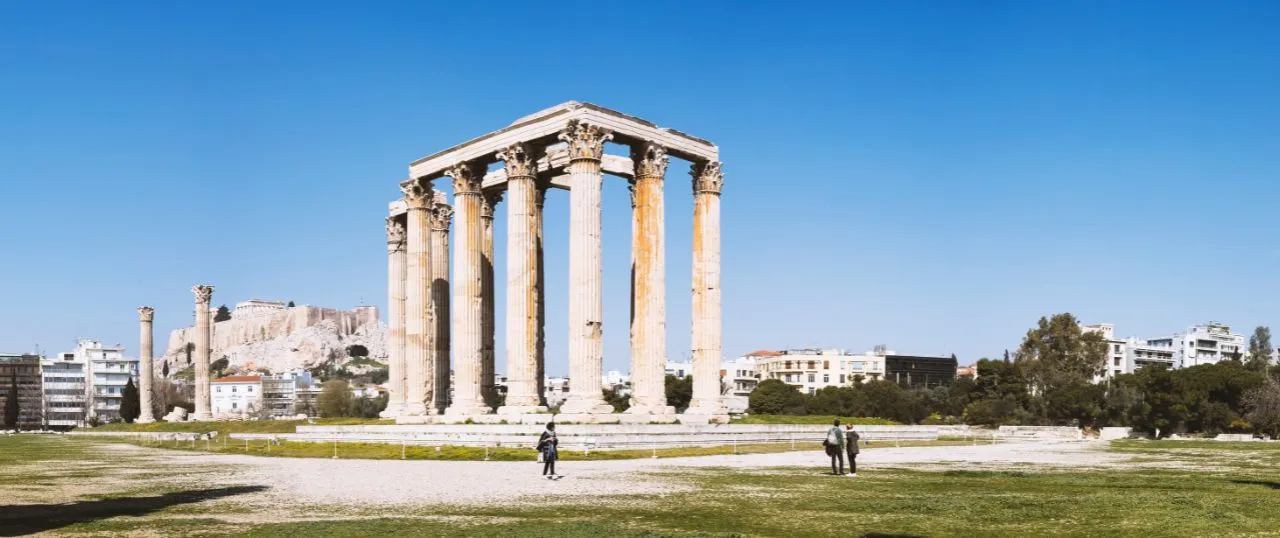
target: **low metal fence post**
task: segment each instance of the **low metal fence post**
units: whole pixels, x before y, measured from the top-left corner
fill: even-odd
[[[337,441],[336,437],[333,441],[333,452],[332,459],[338,459],[337,442]]]
[[[401,459],[404,460],[406,459],[406,446],[407,442],[404,440],[402,440],[402,448]]]

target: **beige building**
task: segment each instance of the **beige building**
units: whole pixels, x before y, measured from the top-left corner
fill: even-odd
[[[853,354],[836,348],[812,348],[808,349],[792,349],[778,352],[758,351],[753,354],[760,379],[777,379],[796,387],[799,391],[811,394],[824,387],[852,385],[857,378],[867,381],[883,379],[885,375],[885,355],[893,353],[884,349],[860,354]]]

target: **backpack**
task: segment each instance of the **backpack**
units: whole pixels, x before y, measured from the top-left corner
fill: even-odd
[[[838,437],[836,431],[832,429],[828,431],[826,439],[825,444],[829,446],[834,446],[838,444]]]

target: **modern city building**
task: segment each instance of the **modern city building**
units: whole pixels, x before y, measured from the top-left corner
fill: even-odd
[[[228,376],[211,381],[211,403],[212,413],[215,418],[259,417],[264,411],[264,398],[262,376]]]
[[[1122,339],[1115,336],[1114,325],[1109,323],[1082,325],[1082,332],[1102,334],[1108,343],[1106,363],[1094,380],[1100,382],[1122,374],[1131,374],[1145,366],[1158,364],[1173,368],[1182,368],[1205,364],[1211,364],[1227,359],[1242,359],[1245,348],[1246,337],[1242,334],[1233,333],[1227,325],[1212,322],[1192,327],[1167,337]]]
[[[72,352],[59,354],[58,359],[64,362],[82,362],[87,372],[85,376],[86,394],[85,407],[86,421],[114,422],[120,419],[119,412],[123,397],[123,390],[131,378],[134,382],[134,386],[138,387],[138,359],[124,356],[125,348],[121,346],[104,346],[100,341],[93,339],[80,339]]]
[[[958,362],[954,356],[946,357],[914,356],[889,354],[884,357],[886,379],[903,386],[915,388],[929,388],[950,385],[954,380],[957,374]]]
[[[314,383],[311,373],[306,371],[299,371],[276,375],[267,375],[261,376],[261,382],[262,404],[265,412],[272,418],[292,418],[301,412],[298,407],[298,394],[300,390],[312,387]]]
[[[23,430],[40,429],[43,424],[43,402],[41,368],[41,356],[32,354],[14,354],[0,353],[0,410],[4,409],[15,388],[19,412],[16,427]],[[0,422],[0,430],[6,426]]]
[[[880,346],[874,351],[862,354],[853,354],[840,349],[829,348],[792,349],[778,352],[774,355],[757,351],[752,354],[760,380],[777,379],[796,387],[799,391],[811,394],[824,387],[850,385],[857,381],[872,381],[884,378],[886,371],[885,355],[891,352]]]
[[[68,429],[85,426],[87,415],[86,403],[88,394],[86,361],[72,353],[60,353],[49,359],[41,359],[43,386],[44,424],[48,429]]]

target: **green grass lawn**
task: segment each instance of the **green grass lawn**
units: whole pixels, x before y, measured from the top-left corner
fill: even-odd
[[[92,432],[178,432],[203,433],[218,431],[220,436],[232,433],[294,433],[297,426],[315,425],[326,426],[353,425],[383,425],[396,423],[391,419],[318,418],[312,421],[304,420],[217,421],[161,422],[146,424],[113,423],[82,430]]]
[[[1188,466],[1129,470],[1070,470],[1018,471],[863,469],[857,479],[823,476],[820,460],[812,468],[720,469],[656,472],[662,478],[694,486],[693,492],[568,500],[549,497],[530,503],[476,507],[438,506],[398,507],[354,506],[290,506],[298,514],[283,521],[242,517],[262,508],[223,503],[187,503],[159,485],[147,490],[124,480],[112,480],[110,465],[72,478],[60,476],[72,462],[102,459],[104,440],[45,436],[0,437],[0,500],[12,492],[40,492],[40,484],[107,483],[120,491],[83,498],[50,498],[43,503],[86,501],[90,506],[134,500],[144,503],[170,494],[165,506],[135,517],[100,515],[47,530],[64,536],[179,535],[309,536],[457,536],[577,538],[581,537],[640,538],[714,536],[813,536],[820,537],[949,536],[1080,537],[1243,536],[1280,535],[1280,443],[1116,442],[1111,450]],[[182,473],[184,468],[148,465],[141,454],[129,453],[114,467],[149,466],[156,473]],[[0,529],[18,513],[0,501]],[[67,506],[58,506],[61,514],[75,511]],[[1230,465],[1235,461],[1250,461],[1248,466]]]

